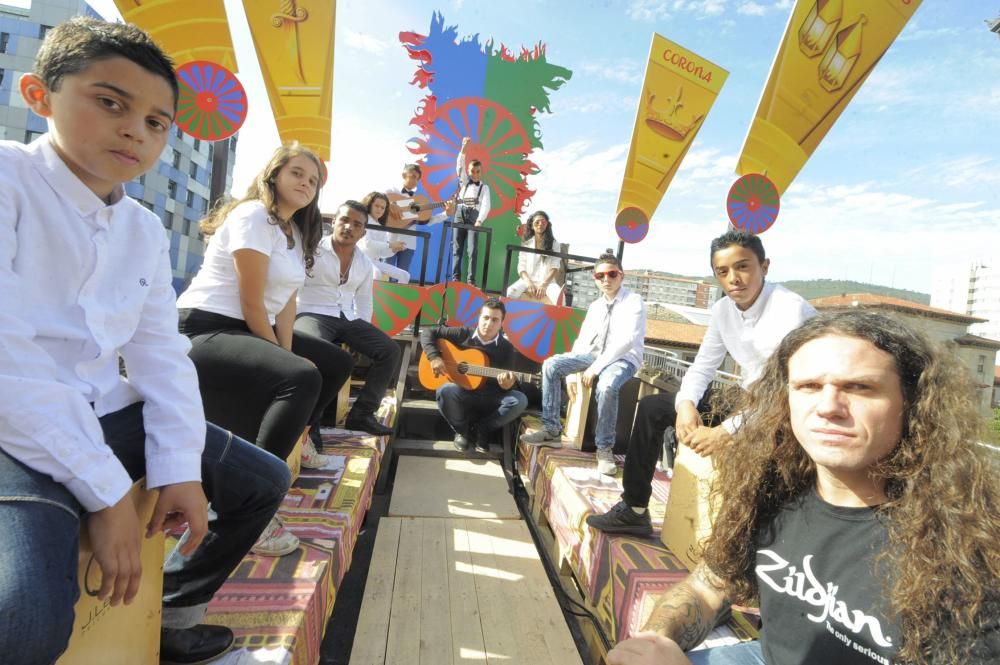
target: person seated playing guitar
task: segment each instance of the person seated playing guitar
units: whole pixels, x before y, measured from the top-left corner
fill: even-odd
[[[402,184],[399,188],[390,187],[385,192],[390,199],[399,201],[401,196],[406,198],[401,200],[409,201],[415,200],[417,188],[422,177],[422,172],[419,164],[410,163],[405,165],[401,174]],[[403,247],[386,259],[386,263],[414,275],[410,267],[416,252],[417,238],[411,235],[399,234],[390,234],[390,243],[400,243]],[[422,225],[431,225],[440,223],[455,214],[455,202],[450,200],[440,204],[445,208],[443,212],[431,215],[426,221],[421,220],[414,223]],[[403,212],[395,203],[389,207],[390,220],[386,225],[403,228],[413,226],[402,221]]]
[[[528,401],[523,392],[513,389],[516,382],[513,372],[504,372],[494,379],[488,379],[475,391],[467,390],[454,383],[446,383],[437,389],[436,398],[441,414],[455,432],[454,443],[456,449],[464,453],[473,443],[477,451],[486,453],[503,426],[517,419],[525,409]],[[462,348],[476,348],[484,352],[491,366],[500,368],[509,367],[513,360],[514,346],[500,333],[506,313],[505,305],[497,298],[489,298],[483,304],[476,328],[440,326],[425,328],[420,331],[420,340],[423,351],[430,363],[435,376],[448,375],[449,371],[436,344],[439,339],[450,342]]]

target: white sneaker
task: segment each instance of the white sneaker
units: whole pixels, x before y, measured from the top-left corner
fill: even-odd
[[[617,468],[612,450],[609,446],[608,448],[598,448],[596,452],[597,462],[597,469],[600,474],[614,477],[617,473]]]
[[[329,456],[321,454],[317,451],[313,442],[307,438],[303,446],[301,456],[301,464],[302,468],[317,469],[325,468],[330,460]]]
[[[300,542],[296,535],[286,529],[280,517],[276,514],[264,530],[250,551],[254,554],[265,556],[282,556],[297,550]]]

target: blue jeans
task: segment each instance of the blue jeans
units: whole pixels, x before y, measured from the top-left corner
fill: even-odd
[[[410,266],[416,253],[414,249],[409,249],[407,248],[400,251],[387,258],[386,262],[410,273],[411,277],[415,277],[410,270]]]
[[[72,630],[75,604],[80,593],[77,576],[82,507],[65,487],[47,475],[32,470],[0,449],[0,614],[0,654],[14,654],[21,665],[51,664],[66,648]],[[209,424],[202,460],[203,488],[218,518],[209,522],[209,531],[200,547],[187,558],[176,549],[167,557],[164,567],[164,625],[182,627],[198,621],[207,603],[242,559],[276,511],[291,481],[285,462],[215,426]],[[141,402],[100,418],[106,441],[134,481],[145,475],[145,439]]]
[[[446,383],[437,389],[436,398],[441,414],[456,433],[469,436],[473,428],[477,430],[481,442],[498,443],[496,439],[498,430],[521,415],[527,406],[527,397],[518,390],[501,391],[483,389],[476,391],[468,391],[453,383]]]
[[[614,445],[618,408],[618,397],[621,387],[636,373],[637,368],[627,361],[618,360],[605,367],[598,375],[596,385],[597,407],[597,422],[595,436],[595,443],[598,448],[609,448]],[[565,353],[550,357],[544,361],[542,369],[543,379],[543,391],[542,400],[543,410],[542,419],[546,430],[553,434],[559,434],[562,430],[560,415],[562,380],[570,374],[581,372],[588,368],[597,357],[592,354]]]
[[[760,641],[755,640],[750,642],[742,642],[735,645],[718,647],[685,653],[693,665],[766,665],[762,655]]]

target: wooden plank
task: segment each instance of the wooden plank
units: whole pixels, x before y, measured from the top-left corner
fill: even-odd
[[[423,519],[421,590],[419,657],[419,663],[430,665],[446,665],[451,663],[452,647],[451,622],[450,612],[441,611],[449,601],[448,581],[449,571],[446,543],[446,520],[436,519]]]
[[[509,493],[502,469],[497,461],[486,459],[447,459],[404,455],[399,457],[390,505],[389,514],[398,517],[487,518],[516,519],[520,517],[517,507]]]
[[[560,608],[526,525],[522,522],[496,522],[490,524],[488,530],[493,537],[495,554],[513,574],[520,575],[521,581],[512,587],[511,604],[517,608],[515,626],[518,638],[533,662],[555,665],[581,665],[581,659]]]
[[[512,615],[522,609],[508,605],[506,594],[519,581],[500,566],[494,553],[490,535],[485,531],[486,522],[482,520],[475,521],[469,520],[468,533],[484,640],[487,665],[509,665],[513,663],[524,663],[527,654],[522,654],[519,645],[520,636],[515,634]]]
[[[350,665],[383,665],[385,661],[391,608],[399,547],[401,520],[396,518],[383,517],[379,520],[376,540],[365,586],[365,590],[351,654]]]
[[[449,612],[451,631],[451,662],[455,664],[464,663],[481,663],[485,661],[485,650],[470,547],[466,520],[458,519],[445,520],[446,528],[446,551],[448,576]]]
[[[413,665],[414,656],[420,649],[421,605],[422,534],[423,521],[411,518],[402,520],[399,543],[399,551],[403,554],[397,558],[396,576],[389,619],[389,634],[386,651],[385,665]]]

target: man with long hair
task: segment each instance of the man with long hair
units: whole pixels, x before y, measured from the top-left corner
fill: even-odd
[[[1000,663],[1000,547],[1000,487],[988,449],[976,443],[983,429],[967,370],[955,356],[889,316],[853,311],[814,318],[786,336],[745,398],[735,440],[716,454],[717,477],[712,496],[718,511],[698,569],[659,601],[642,633],[617,645],[608,655],[608,665],[695,663],[746,663],[831,665],[885,663],[943,664]],[[758,603],[764,625],[760,641],[682,654],[700,643],[732,603]]]

